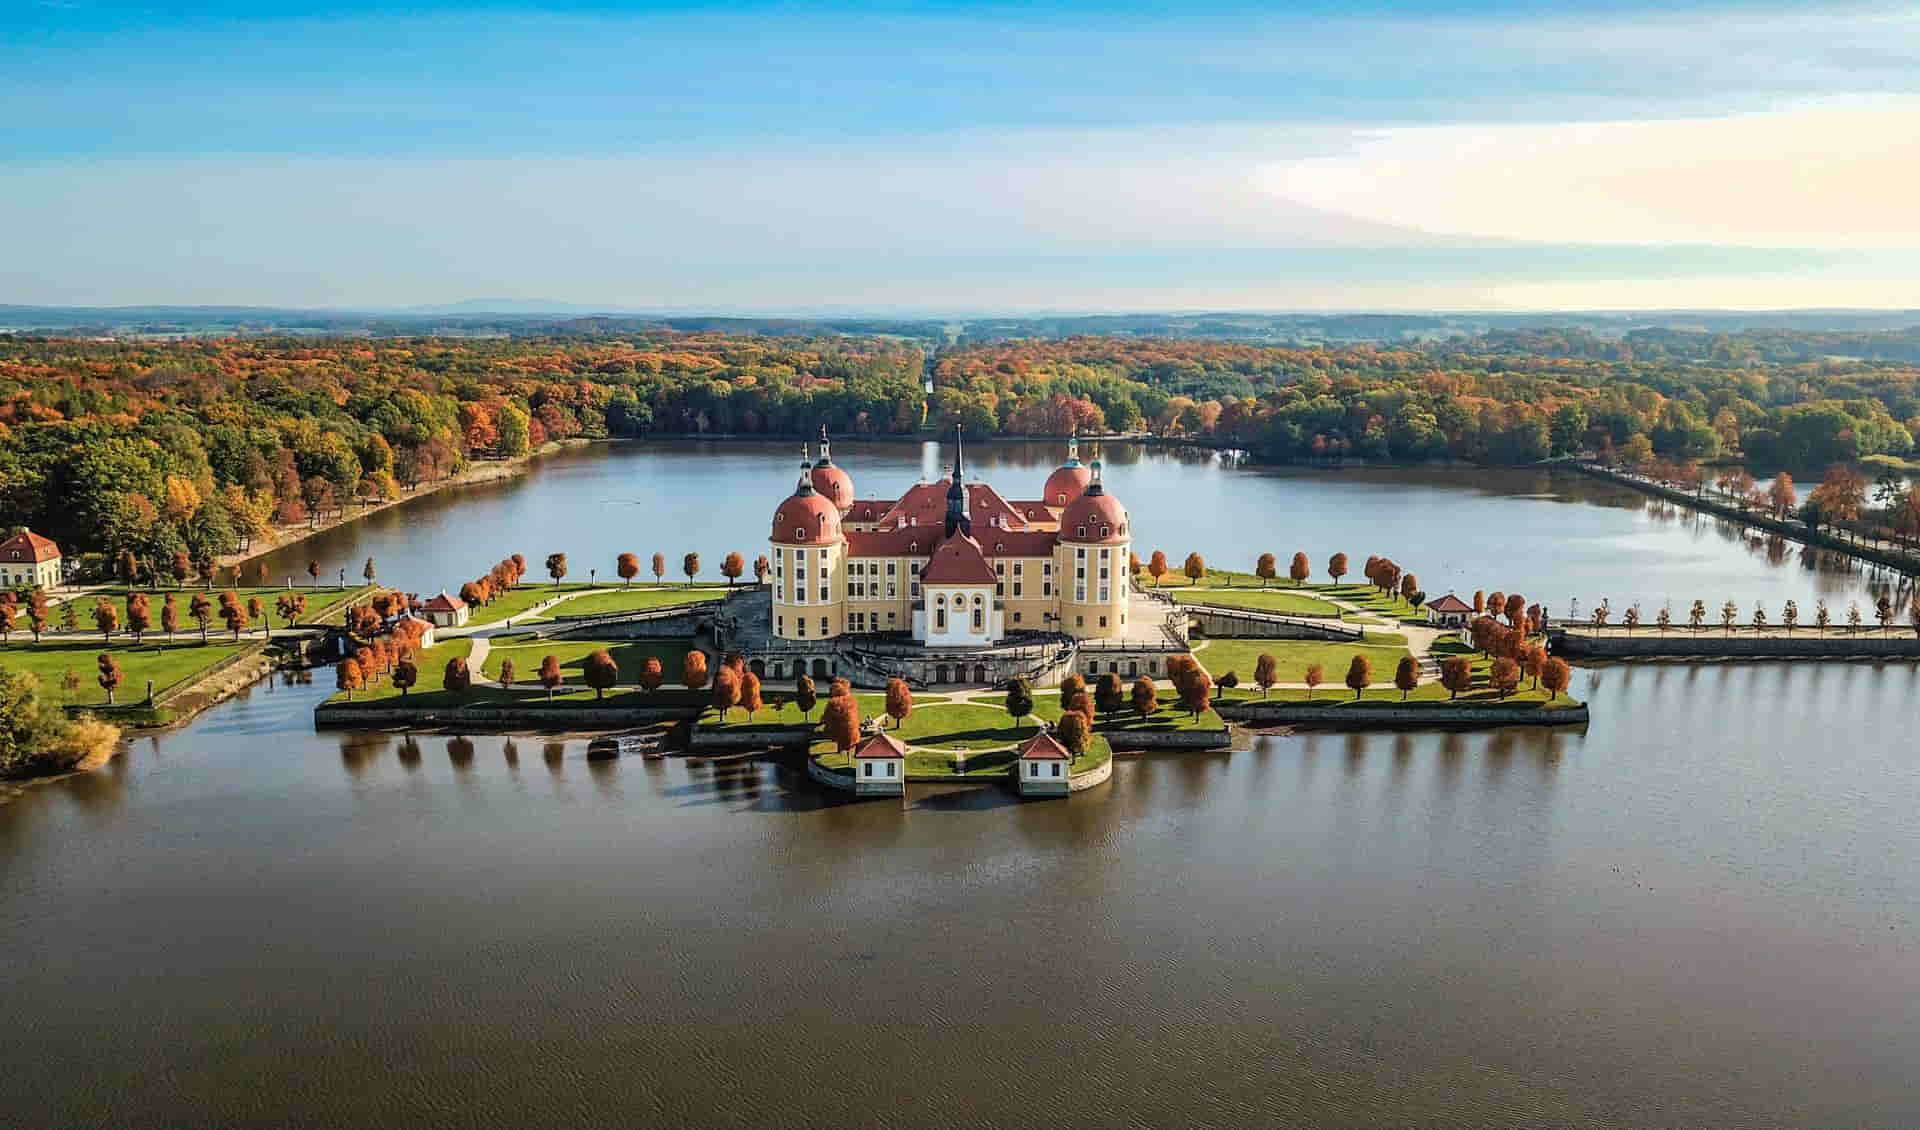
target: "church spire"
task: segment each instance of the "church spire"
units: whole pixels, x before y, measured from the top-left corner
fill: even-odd
[[[947,493],[947,511],[945,525],[946,537],[952,537],[957,532],[971,534],[971,526],[968,502],[964,483],[963,446],[961,425],[955,424],[955,455],[950,487]]]
[[[1066,466],[1074,466],[1079,464],[1079,448],[1077,436],[1077,428],[1070,433],[1067,449],[1067,455]]]
[[[1091,495],[1098,495],[1104,493],[1102,478],[1103,465],[1096,448],[1090,464],[1091,479],[1085,493]]]
[[[810,471],[812,466],[809,460],[809,446],[803,441],[802,448],[802,460],[800,467],[796,494],[808,494],[813,493]]]
[[[819,457],[818,464],[822,466],[831,465],[830,448],[830,443],[826,425],[823,421],[820,428],[819,445]]]

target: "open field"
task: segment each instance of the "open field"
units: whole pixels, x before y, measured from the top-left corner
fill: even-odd
[[[1244,686],[1251,683],[1259,654],[1272,654],[1279,663],[1280,682],[1303,682],[1308,666],[1319,663],[1328,682],[1341,682],[1355,654],[1367,656],[1376,679],[1391,680],[1397,662],[1409,653],[1403,637],[1393,633],[1368,632],[1364,644],[1328,641],[1269,639],[1213,639],[1193,653],[1215,681],[1232,670]]]
[[[98,642],[62,642],[50,637],[40,644],[14,644],[0,648],[0,666],[31,672],[40,679],[44,691],[58,701],[80,705],[106,705],[106,694],[97,681],[97,657],[104,652],[115,655],[124,677],[115,697],[118,704],[141,701],[145,697],[147,680],[152,680],[156,694],[252,645],[253,641],[237,643],[216,637],[204,646],[195,634],[171,645],[150,635],[147,643],[135,647],[130,640],[117,639],[113,645],[105,648]],[[61,687],[62,676],[71,669],[82,681],[79,690],[70,694]]]

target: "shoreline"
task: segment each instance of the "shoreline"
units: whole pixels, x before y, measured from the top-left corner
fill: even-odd
[[[548,456],[601,443],[628,442],[623,438],[599,439],[576,438],[550,442],[539,449],[520,456],[471,464],[459,473],[431,483],[424,483],[396,499],[342,509],[335,517],[312,526],[277,529],[250,541],[248,548],[215,559],[215,568],[241,568],[257,559],[390,508],[395,508],[449,489],[503,481],[528,473],[534,462]]]

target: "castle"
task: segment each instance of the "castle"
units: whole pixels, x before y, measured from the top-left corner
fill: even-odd
[[[1157,673],[1166,652],[1185,649],[1184,638],[1169,638],[1167,608],[1132,591],[1129,570],[1133,540],[1130,515],[1104,486],[1099,458],[1081,463],[1076,439],[1035,500],[1008,500],[986,482],[968,482],[958,428],[951,474],[946,481],[916,483],[897,499],[860,499],[848,471],[834,462],[824,428],[816,461],[803,459],[797,485],[774,511],[769,538],[769,574],[763,624],[739,626],[738,644],[767,676],[843,673],[868,685],[895,674],[921,684],[996,682],[1017,675],[1045,683],[1063,676],[1083,649],[1101,649],[1120,674]]]

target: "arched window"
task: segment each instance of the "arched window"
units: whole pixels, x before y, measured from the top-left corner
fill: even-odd
[[[803,527],[796,527],[795,532],[795,540],[805,540],[807,536],[806,532]]]
[[[972,615],[972,624],[974,632],[980,632],[984,630],[984,610],[980,607],[976,600],[976,606],[973,610]]]

